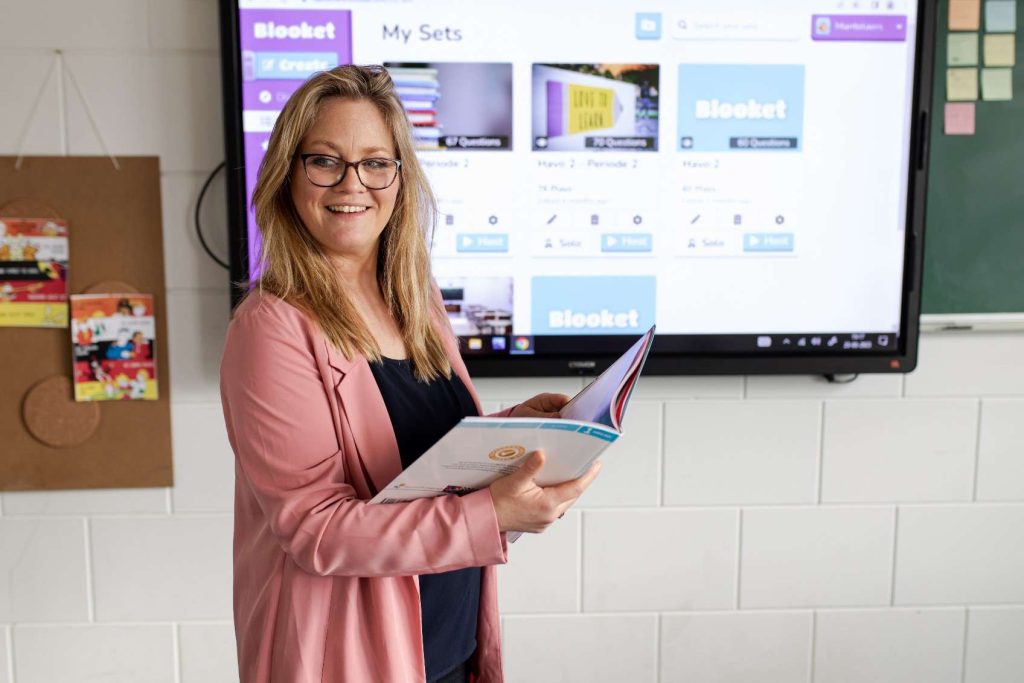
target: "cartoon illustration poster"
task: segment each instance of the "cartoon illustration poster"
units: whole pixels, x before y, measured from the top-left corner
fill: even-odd
[[[152,294],[91,294],[71,296],[71,329],[72,333],[75,401],[116,400],[156,400],[158,396],[156,371],[155,322]]]
[[[68,327],[67,295],[68,225],[64,220],[0,217],[0,327]]]

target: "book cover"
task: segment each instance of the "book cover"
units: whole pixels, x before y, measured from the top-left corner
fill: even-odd
[[[620,437],[622,420],[630,396],[645,362],[654,338],[654,326],[600,376],[563,407],[560,419],[466,417],[369,501],[384,504],[448,494],[462,494],[488,486],[496,479],[516,471],[531,452],[542,449],[549,456],[535,480],[542,486],[553,485],[582,476],[598,456]]]
[[[0,327],[68,327],[67,290],[68,244],[68,224],[59,219],[17,218],[1,217],[0,222]]]
[[[88,294],[71,296],[71,324],[75,401],[134,400],[158,400],[158,385],[156,371],[155,325],[153,297],[148,294],[127,293],[123,294]]]

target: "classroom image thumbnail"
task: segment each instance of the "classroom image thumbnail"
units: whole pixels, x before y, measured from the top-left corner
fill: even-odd
[[[659,66],[655,64],[534,64],[532,68],[532,150],[537,151],[619,151],[653,152],[658,150],[659,106]]]
[[[513,279],[509,277],[474,277],[438,277],[437,282],[442,294],[445,310],[454,332],[460,337],[467,340],[467,351],[481,351],[502,352],[507,350],[507,339],[513,332]]]
[[[435,63],[385,62],[397,93],[409,117],[417,150],[512,150],[512,63]]]

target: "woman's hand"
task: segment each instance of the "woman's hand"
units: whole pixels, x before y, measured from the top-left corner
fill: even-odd
[[[541,393],[517,405],[510,413],[509,417],[546,418],[559,418],[559,410],[570,400],[567,395],[555,393]]]
[[[600,461],[596,461],[585,474],[577,479],[546,487],[538,486],[533,479],[543,466],[545,457],[542,451],[535,451],[529,456],[520,469],[493,482],[489,488],[491,493],[500,531],[524,531],[534,533],[542,532],[571,506],[594,480],[601,466]]]

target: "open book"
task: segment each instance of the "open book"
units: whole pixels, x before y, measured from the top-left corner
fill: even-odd
[[[621,435],[621,425],[630,396],[648,355],[654,336],[654,326],[594,381],[568,402],[560,412],[561,418],[504,418],[466,417],[374,497],[369,503],[392,503],[447,494],[464,494],[487,486],[499,477],[515,472],[531,451],[543,449],[547,457],[544,467],[535,479],[540,486],[552,485],[582,476],[597,457]]]

